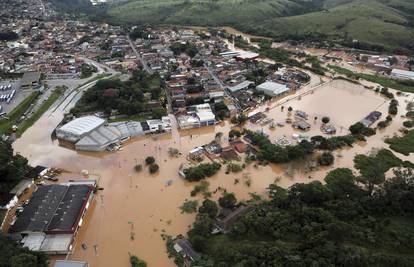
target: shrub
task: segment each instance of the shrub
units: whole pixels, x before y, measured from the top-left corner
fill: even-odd
[[[334,156],[329,152],[324,152],[323,154],[318,157],[318,161],[320,165],[325,166],[329,166],[333,164],[334,162]]]
[[[219,163],[213,162],[215,163],[208,163],[197,165],[199,166],[189,168],[184,170],[185,175],[185,179],[189,181],[198,181],[203,179],[206,177],[210,177],[217,173],[220,170],[221,166]]]
[[[248,120],[248,117],[246,115],[242,114],[238,115],[236,118],[236,116],[231,119],[231,123],[236,124],[242,124]]]
[[[147,156],[149,157],[146,157],[145,161],[147,165],[151,165],[151,164],[155,163],[155,158],[151,156]]]
[[[151,163],[153,164],[150,164],[149,168],[149,172],[152,174],[153,174],[159,171],[159,165],[155,163]]]
[[[168,153],[170,157],[178,157],[180,152],[179,151],[178,149],[174,148],[169,148]]]
[[[368,136],[375,135],[375,130],[371,128],[367,127],[360,122],[357,122],[349,127],[350,132],[354,135],[359,135]]]
[[[385,121],[380,121],[377,126],[379,127],[377,128],[383,129],[389,126],[389,121],[387,120],[383,120]]]
[[[389,106],[389,114],[394,115],[396,115],[398,112],[398,101],[394,99],[392,99]]]
[[[229,139],[232,139],[241,137],[241,132],[237,130],[231,130],[229,133]]]
[[[408,128],[412,128],[414,125],[414,121],[404,121],[403,124],[404,127]]]
[[[330,118],[325,116],[322,118],[322,122],[325,124],[329,123],[330,122]]]
[[[141,164],[137,164],[137,166],[136,164],[134,168],[136,172],[141,172],[143,168]]]
[[[208,193],[209,183],[206,181],[201,181],[200,184],[196,185],[192,191],[191,192],[191,196],[195,197],[198,193],[202,192],[205,197],[209,192]]]
[[[198,201],[196,200],[188,200],[186,199],[182,205],[183,206],[180,206],[181,213],[193,213],[197,211],[198,205]]]
[[[229,163],[227,166],[227,171],[229,172],[238,173],[236,172],[241,172],[243,169],[243,167],[237,164],[233,163]]]

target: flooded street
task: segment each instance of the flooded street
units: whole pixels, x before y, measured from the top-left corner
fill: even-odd
[[[227,121],[213,127],[179,131],[173,126],[173,132],[165,135],[140,137],[127,142],[121,152],[81,153],[58,146],[57,141],[53,142],[50,137],[53,130],[62,119],[65,106],[68,111],[72,104],[70,96],[61,106],[50,110],[14,144],[15,151],[27,157],[32,165],[42,165],[62,168],[68,171],[61,180],[82,179],[81,170],[88,170],[92,177],[99,177],[99,183],[103,190],[98,192],[76,239],[74,253],[67,257],[72,260],[87,260],[91,266],[129,266],[129,252],[148,262],[148,266],[161,267],[176,266],[166,255],[165,243],[160,234],[174,235],[185,233],[194,220],[194,215],[182,214],[179,208],[185,199],[189,199],[195,184],[186,182],[178,175],[179,166],[186,161],[185,157],[192,148],[211,142],[219,131],[223,133],[222,144],[226,146],[228,133],[232,126]],[[287,106],[309,113],[309,123],[313,126],[306,136],[320,135],[321,116],[329,116],[332,122],[338,129],[338,135],[345,135],[349,126],[375,110],[382,112],[384,119],[388,111],[388,101],[378,94],[366,89],[362,86],[341,80],[329,81],[313,74],[310,84],[293,94],[276,101],[269,102],[251,113],[262,111],[276,122],[283,121],[288,117]],[[225,165],[215,177],[206,179],[210,184],[210,191],[214,191],[219,187],[235,193],[239,200],[250,198],[250,192],[264,195],[269,184],[275,181],[282,187],[288,187],[295,183],[322,180],[333,167],[318,169],[312,172],[307,172],[307,162],[302,161],[290,164],[261,166],[248,165],[242,173],[232,174],[225,174]],[[367,142],[358,144],[354,147],[334,152],[336,159],[334,167],[353,167],[353,157],[359,153],[367,154],[375,148],[388,147],[383,141],[386,136],[391,136],[401,128],[407,100],[412,100],[413,96],[396,96],[400,103],[399,113],[388,128],[369,138]],[[293,133],[300,133],[289,125],[272,130],[267,126],[248,123],[244,127],[253,130],[263,130],[273,142],[278,137],[285,136],[290,139]],[[136,164],[143,164],[146,156],[154,156],[160,167],[160,173],[151,176],[146,167],[140,174],[133,171]],[[179,149],[183,155],[178,158],[170,158],[167,151],[171,147]],[[400,155],[402,159],[414,161],[414,155],[407,157]],[[218,192],[212,196],[215,200],[222,195]],[[250,187],[242,181],[250,178]],[[241,183],[235,183],[236,177]],[[168,185],[168,180],[172,180],[172,184]],[[281,110],[282,104],[286,109]]]

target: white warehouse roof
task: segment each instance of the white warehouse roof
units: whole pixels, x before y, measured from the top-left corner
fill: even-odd
[[[265,93],[266,94],[273,96],[277,96],[286,92],[290,90],[289,89],[286,85],[268,81],[257,86],[256,89]]]
[[[91,131],[104,124],[105,120],[95,116],[87,116],[75,119],[59,128],[59,131],[62,131],[70,133],[74,135],[80,136]]]
[[[397,69],[393,69],[391,73],[391,75],[398,77],[412,79],[414,79],[414,72],[412,71],[403,70]]]

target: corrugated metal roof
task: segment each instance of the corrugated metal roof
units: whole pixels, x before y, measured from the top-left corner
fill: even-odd
[[[72,134],[80,136],[91,131],[105,123],[105,120],[95,116],[87,116],[75,119],[59,128],[58,130],[61,131],[68,132]]]
[[[287,86],[283,84],[272,82],[264,82],[256,87],[257,90],[262,91],[272,92],[274,95],[278,95],[288,91],[289,90]]]

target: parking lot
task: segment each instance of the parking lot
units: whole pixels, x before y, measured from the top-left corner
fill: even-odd
[[[34,91],[32,90],[21,90],[20,87],[20,80],[1,80],[0,82],[0,105],[1,107],[0,114],[5,113],[7,114],[17,106],[28,96]],[[6,100],[10,98],[11,97],[7,98],[6,95],[11,95],[14,90],[13,98],[9,101]],[[4,90],[1,90],[2,86]],[[4,96],[2,100],[1,96]]]

